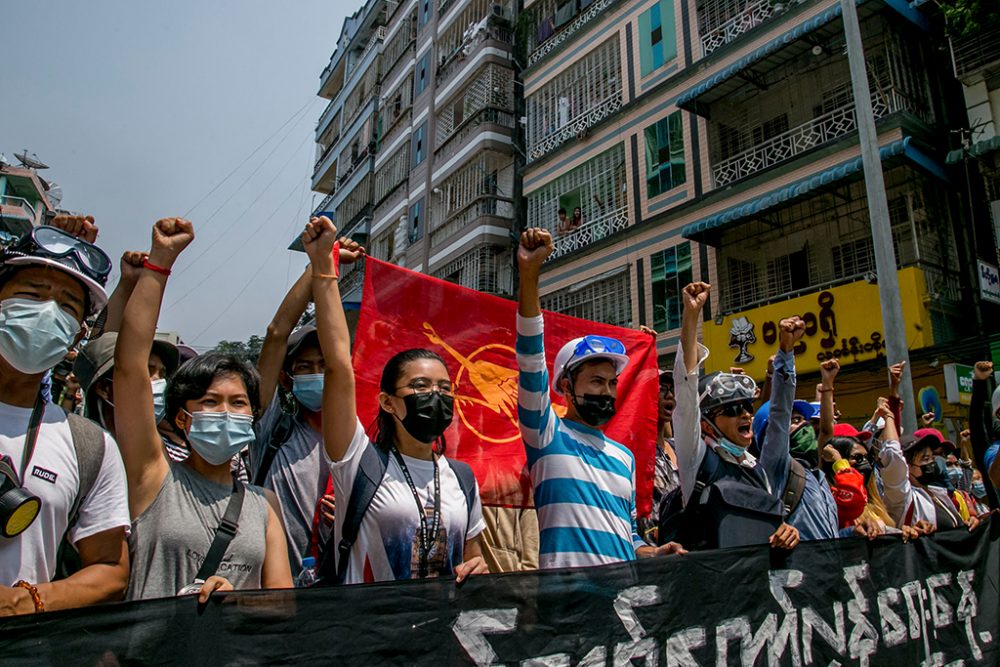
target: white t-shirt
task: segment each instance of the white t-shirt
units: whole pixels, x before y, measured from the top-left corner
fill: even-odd
[[[385,475],[361,523],[358,538],[352,548],[345,583],[356,583],[417,578],[419,574],[420,518],[412,491],[395,457],[390,455]],[[474,504],[471,513],[457,478],[445,457],[438,460],[441,492],[441,525],[428,558],[429,576],[449,576],[462,561],[465,542],[478,536],[485,529],[477,484]],[[338,510],[346,508],[365,447],[373,446],[359,421],[353,438],[342,461],[333,462],[323,453],[330,467]],[[433,507],[434,478],[434,464],[430,461],[403,456],[423,507]],[[344,511],[337,511],[332,545],[339,544]]]
[[[41,499],[41,509],[35,520],[23,533],[13,538],[0,538],[0,586],[8,586],[21,579],[34,583],[48,583],[55,574],[58,547],[67,528],[71,509],[79,488],[79,472],[76,454],[67,417],[62,409],[51,403],[46,406],[33,454],[26,469],[22,487]],[[130,525],[125,471],[117,445],[105,432],[105,449],[102,466],[93,488],[81,505],[78,521],[68,536],[73,543],[106,530]],[[26,434],[32,410],[0,403],[0,453],[11,457],[16,471],[20,471]]]

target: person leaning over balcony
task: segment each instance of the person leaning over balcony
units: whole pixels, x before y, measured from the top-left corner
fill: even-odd
[[[556,229],[556,233],[561,236],[572,231],[571,220],[568,218],[566,209],[562,207],[558,209],[557,217],[558,221]]]
[[[659,547],[647,546],[637,533],[635,499],[635,460],[630,450],[606,436],[601,430],[615,414],[618,376],[629,361],[624,345],[616,339],[589,335],[566,342],[557,355],[553,368],[552,390],[564,395],[568,409],[565,418],[558,417],[552,408],[544,345],[544,324],[540,307],[538,280],[541,266],[554,249],[549,231],[533,228],[522,233],[517,258],[520,271],[520,284],[516,347],[518,366],[518,421],[526,452],[538,516],[540,549],[539,568],[590,566],[685,552],[679,544],[669,543]]]
[[[774,374],[766,434],[758,462],[747,450],[753,442],[752,423],[756,385],[747,375],[714,372],[698,381],[698,367],[708,358],[708,350],[697,341],[698,322],[709,295],[710,285],[699,281],[684,287],[681,336],[674,367],[676,405],[673,415],[675,446],[680,472],[684,516],[678,522],[679,541],[687,547],[704,549],[765,543],[777,548],[792,549],[799,543],[799,531],[784,521],[784,509],[781,498],[790,469],[789,430],[795,386],[794,345],[804,335],[804,324],[800,318],[785,319],[779,323],[780,345],[774,364]]]
[[[178,217],[157,220],[152,229],[152,244],[143,271],[127,304],[115,351],[113,383],[116,391],[114,417],[129,484],[129,505],[133,521],[129,544],[133,565],[128,594],[129,600],[159,598],[197,591],[203,603],[214,590],[288,588],[292,585],[284,534],[272,492],[240,482],[231,472],[231,459],[254,440],[253,421],[259,410],[259,376],[253,367],[231,355],[208,353],[184,363],[168,381],[165,397],[166,418],[191,451],[182,464],[169,459],[158,430],[148,367],[160,305],[172,264],[195,237],[191,223]],[[236,532],[222,554],[212,548],[232,502],[241,509],[236,516]],[[212,568],[212,552],[219,555],[214,571],[203,572],[205,560]]]
[[[42,379],[86,333],[85,319],[96,315],[107,301],[104,285],[113,266],[105,253],[84,238],[97,236],[92,217],[60,216],[49,226],[34,228],[3,253],[0,268],[0,478],[4,488],[3,536],[0,540],[0,616],[69,608],[120,600],[128,581],[129,563],[125,536],[129,524],[125,472],[114,439],[89,421],[67,413],[43,396]],[[65,539],[77,549],[81,566],[72,576],[56,581],[60,544]],[[63,232],[60,228],[76,230],[79,237]]]

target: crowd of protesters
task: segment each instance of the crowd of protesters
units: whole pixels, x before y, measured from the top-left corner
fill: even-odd
[[[428,349],[394,350],[380,377],[377,420],[369,433],[359,419],[351,338],[339,291],[339,266],[362,260],[365,248],[338,236],[329,218],[312,218],[301,235],[310,264],[282,301],[269,325],[256,367],[230,354],[196,352],[156,326],[173,264],[196,237],[191,222],[174,217],[156,221],[149,250],[122,254],[119,281],[109,297],[105,288],[114,264],[95,243],[98,231],[91,217],[59,216],[1,251],[0,283],[0,616],[191,593],[203,602],[217,590],[283,588],[310,583],[339,584],[446,576],[457,580],[498,570],[592,566],[644,558],[681,557],[690,551],[759,544],[789,551],[801,541],[894,535],[913,540],[938,530],[975,529],[983,516],[998,508],[1000,389],[991,391],[992,363],[977,362],[967,428],[958,447],[929,425],[908,434],[900,429],[902,364],[891,366],[886,391],[862,430],[839,420],[834,398],[839,362],[824,361],[814,403],[796,399],[795,346],[805,334],[805,323],[793,314],[782,321],[763,388],[742,371],[699,373],[710,351],[698,342],[698,328],[711,286],[698,282],[684,287],[680,342],[671,370],[661,370],[652,513],[637,517],[635,455],[603,432],[617,411],[618,378],[631,360],[622,341],[581,331],[548,361],[538,285],[540,269],[554,248],[550,232],[531,228],[522,234],[517,254],[520,284],[516,331],[519,423],[537,512],[508,524],[508,514],[483,509],[470,466],[451,457],[442,436],[454,417],[454,381],[440,355]],[[315,303],[315,323],[296,328],[310,302]],[[563,417],[554,410],[553,395],[566,402]]]

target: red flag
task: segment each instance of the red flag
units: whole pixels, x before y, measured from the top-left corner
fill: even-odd
[[[358,415],[364,425],[374,425],[382,369],[393,354],[411,348],[426,348],[437,352],[445,361],[456,390],[455,417],[445,435],[448,456],[467,462],[476,474],[484,505],[531,506],[531,486],[517,422],[517,369],[515,351],[516,303],[367,257],[363,297],[354,346],[354,363]],[[655,451],[658,385],[655,340],[645,333],[545,311],[545,348],[550,373],[557,352],[565,342],[588,333],[614,337],[624,342],[631,360],[619,379],[616,415],[604,431],[609,437],[627,446],[635,454],[637,481],[637,509],[640,516],[649,514]],[[565,414],[564,400],[552,393],[557,414]]]

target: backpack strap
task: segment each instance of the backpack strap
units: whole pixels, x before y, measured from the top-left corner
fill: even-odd
[[[279,407],[280,413],[271,432],[270,437],[259,464],[256,469],[252,484],[256,486],[263,486],[278,450],[287,442],[291,435],[294,427],[294,416]]]
[[[58,547],[54,580],[65,579],[82,568],[82,562],[78,552],[69,539],[69,533],[78,521],[80,508],[94,486],[103,464],[105,449],[105,431],[92,421],[72,413],[67,413],[67,419],[77,460],[79,480],[79,486],[68,516],[67,528]]]
[[[466,531],[470,527],[472,511],[478,491],[476,479],[471,467],[466,462],[454,460],[449,458],[448,462],[456,476],[460,487],[466,499],[468,516]]]
[[[794,458],[790,458],[790,463],[788,477],[784,491],[781,498],[782,503],[784,507],[784,517],[787,519],[796,509],[802,497],[806,483],[806,478],[807,472],[801,463]]]
[[[330,548],[333,534],[324,547],[319,569],[322,585],[342,584],[346,577],[351,550],[359,534],[361,523],[384,477],[388,464],[388,453],[383,451],[373,443],[369,442],[362,454],[342,522],[341,538],[335,551]]]

